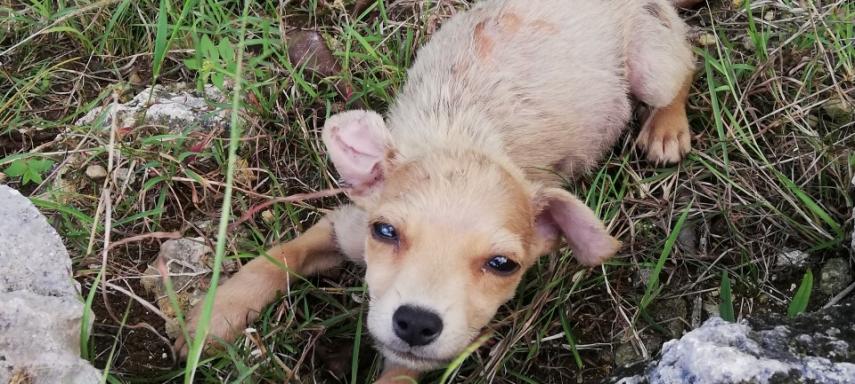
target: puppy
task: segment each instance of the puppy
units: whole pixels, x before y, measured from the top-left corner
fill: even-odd
[[[209,334],[232,341],[291,280],[287,274],[308,275],[336,266],[345,258],[365,264],[371,302],[367,323],[377,347],[387,359],[387,369],[380,381],[438,368],[460,353],[491,320],[499,306],[511,298],[525,271],[541,256],[555,250],[563,237],[579,264],[596,267],[617,252],[620,246],[588,206],[560,187],[560,175],[572,178],[590,170],[622,134],[631,116],[632,96],[653,108],[636,141],[651,162],[674,163],[691,150],[685,103],[693,71],[693,59],[684,24],[666,0],[487,0],[450,19],[418,53],[407,82],[384,118],[372,111],[351,110],[328,118],[321,134],[329,156],[348,190],[353,205],[340,207],[293,241],[272,247],[268,255],[287,265],[288,273],[262,256],[252,261],[218,290]],[[192,327],[198,314],[198,309],[189,316]]]

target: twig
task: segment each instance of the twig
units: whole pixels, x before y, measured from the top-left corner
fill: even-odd
[[[124,238],[113,243],[109,245],[109,250],[112,250],[114,248],[128,243],[140,241],[153,238],[158,239],[177,239],[182,237],[181,232],[177,231],[171,232],[152,232]]]
[[[629,330],[631,335],[635,340],[644,360],[649,359],[649,353],[637,332],[632,322],[626,314],[621,305],[620,301],[616,298],[611,289],[605,269],[605,265],[601,266],[604,277],[604,282],[608,296],[614,301],[619,313],[627,324]]]
[[[826,305],[821,308],[826,309],[836,304],[841,300],[851,293],[855,288],[855,282],[849,285],[849,286],[839,293],[830,299]]]
[[[172,320],[164,314],[159,308],[137,295],[130,291],[108,281],[104,281],[104,284],[109,288],[119,292],[133,299],[139,303],[147,309],[160,317],[166,322],[170,322]]]
[[[168,324],[171,320],[166,315],[155,306],[149,302],[130,291],[123,288],[108,281],[104,281],[104,285],[123,294],[133,299],[160,317]],[[137,329],[144,328],[150,331],[156,335],[167,345],[171,355],[172,361],[176,361],[175,353],[168,338],[159,333],[153,326],[145,322],[139,322],[135,324],[125,324],[124,327],[130,329]],[[108,304],[106,307],[109,313],[117,323],[121,323],[112,312]]]
[[[316,192],[297,194],[285,197],[275,198],[255,206],[246,211],[238,220],[229,225],[229,232],[233,231],[237,226],[253,217],[258,212],[274,204],[281,203],[291,203],[322,198],[336,195],[342,192],[344,190],[336,188],[334,189],[329,189]]]

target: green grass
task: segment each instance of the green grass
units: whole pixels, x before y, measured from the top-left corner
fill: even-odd
[[[721,301],[719,305],[719,313],[721,318],[730,322],[735,322],[736,318],[734,314],[732,290],[729,277],[726,271],[722,271],[721,285],[719,291]]]
[[[811,295],[813,284],[813,276],[812,271],[808,268],[803,278],[796,293],[793,297],[788,308],[787,313],[790,318],[793,318],[807,309]]]
[[[338,275],[300,280],[283,299],[265,309],[256,322],[257,341],[239,340],[210,358],[200,358],[198,339],[189,364],[172,363],[162,320],[142,312],[138,303],[104,284],[122,286],[154,304],[157,299],[139,289],[140,270],[153,263],[162,239],[147,238],[105,251],[105,244],[138,235],[176,231],[216,243],[216,260],[249,261],[273,244],[298,235],[345,198],[337,197],[295,204],[276,204],[227,233],[224,224],[267,199],[335,187],[334,170],[328,165],[318,131],[327,116],[350,107],[385,110],[404,81],[416,51],[443,20],[469,2],[364,2],[361,12],[353,12],[356,1],[242,2],[233,0],[33,1],[0,4],[0,159],[1,181],[20,189],[51,219],[73,256],[74,277],[83,284],[87,316],[95,317],[95,329],[81,334],[82,355],[110,371],[107,382],[282,382],[297,376],[304,381],[366,383],[382,368],[361,320],[368,306],[359,266],[348,266]],[[487,337],[447,368],[429,374],[423,382],[593,382],[611,372],[613,349],[667,328],[674,319],[660,319],[661,305],[673,299],[717,305],[727,299],[741,318],[753,311],[793,312],[824,304],[828,298],[798,285],[806,271],[775,267],[775,256],[791,248],[811,253],[806,270],[846,251],[851,225],[855,135],[854,119],[836,116],[829,106],[840,101],[851,103],[855,88],[855,4],[842,0],[822,3],[745,1],[735,9],[731,2],[683,14],[698,34],[716,36],[710,45],[697,45],[698,70],[689,101],[695,152],[678,167],[654,167],[632,149],[633,133],[627,134],[592,175],[568,183],[626,245],[618,257],[596,270],[581,269],[566,250],[540,259],[523,280],[514,299],[500,309]],[[122,133],[111,146],[110,130],[73,124],[93,107],[110,104],[114,93],[125,102],[151,84],[171,85],[182,81],[198,91],[210,84],[224,93],[232,129],[197,132],[149,126]],[[342,71],[319,75],[288,57],[288,39],[297,29],[319,31]],[[91,163],[133,174],[133,179],[90,180],[83,172]],[[696,242],[693,249],[683,239],[692,227]],[[109,191],[109,210],[105,207],[103,191]],[[119,320],[105,312],[112,305]]]

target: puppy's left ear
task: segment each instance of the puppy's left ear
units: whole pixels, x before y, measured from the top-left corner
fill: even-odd
[[[586,266],[596,266],[601,264],[616,253],[622,244],[610,235],[593,211],[581,201],[565,190],[558,188],[542,188],[535,197],[534,206],[538,213],[535,220],[536,232],[544,253],[551,251],[560,236],[564,237],[578,262]]]
[[[352,188],[352,193],[357,197],[366,195],[381,184],[388,170],[388,160],[393,152],[390,134],[381,116],[374,112],[361,110],[354,110],[333,115],[326,121],[322,134],[322,138],[327,148],[330,158],[343,181]]]

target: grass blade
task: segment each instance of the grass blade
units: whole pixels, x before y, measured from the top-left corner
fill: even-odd
[[[448,380],[456,369],[460,367],[467,357],[477,350],[484,343],[492,336],[492,332],[486,332],[464,349],[464,351],[453,360],[445,370],[440,379],[439,383],[443,384],[448,383]]]
[[[583,363],[576,347],[575,339],[573,335],[571,326],[564,311],[560,311],[560,318],[565,337],[568,343],[578,369],[583,369],[584,367]]]
[[[240,40],[237,55],[237,69],[234,77],[235,83],[233,91],[230,115],[230,133],[225,187],[215,250],[215,257],[210,284],[210,288],[205,297],[195,336],[188,353],[184,379],[185,384],[190,384],[194,382],[194,378],[204,344],[206,339],[219,279],[227,241],[227,231],[231,210],[231,204],[237,156],[237,148],[240,143],[241,131],[239,110],[241,103],[242,71],[247,19],[250,1],[245,0],[241,21]]]
[[[359,357],[359,353],[363,331],[363,327],[364,307],[361,307],[358,315],[355,333],[355,338],[353,346],[352,360],[351,365],[351,383],[356,384],[359,364],[358,365]]]
[[[810,298],[813,285],[813,277],[812,272],[809,268],[805,274],[799,287],[788,308],[788,315],[791,319],[795,317],[806,310],[809,303]]]
[[[153,80],[159,76],[161,68],[167,49],[167,28],[168,4],[167,0],[161,0],[159,8],[156,26],[155,46],[154,48],[152,66],[152,72]]]
[[[660,273],[664,267],[665,262],[668,258],[672,250],[678,236],[687,218],[691,204],[689,204],[680,216],[677,222],[666,240],[665,244],[654,268],[649,277],[646,288],[639,307],[639,311],[643,311],[652,301],[659,292],[659,277]]]
[[[81,320],[80,337],[80,357],[86,360],[91,360],[89,343],[90,337],[90,329],[89,325],[93,314],[92,306],[97,289],[105,271],[102,267],[93,282],[87,295]]]
[[[733,303],[731,287],[729,277],[727,271],[722,271],[722,274],[720,290],[720,296],[721,302],[719,305],[719,312],[721,318],[729,322],[735,322],[735,316],[733,307]]]
[[[842,238],[843,234],[842,228],[819,204],[800,188],[787,176],[779,172],[775,172],[779,179],[808,209],[812,213],[818,217],[830,227],[838,237]]]

